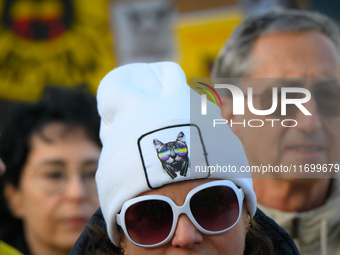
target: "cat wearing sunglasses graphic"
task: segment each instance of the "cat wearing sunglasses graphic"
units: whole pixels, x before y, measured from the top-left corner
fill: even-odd
[[[156,139],[153,140],[153,143],[157,152],[158,157],[162,164],[163,168],[169,176],[174,180],[177,176],[178,171],[180,175],[185,177],[187,175],[188,165],[189,165],[188,150],[185,140],[185,136],[183,132],[180,132],[177,137],[176,141],[170,142],[164,144],[160,141]]]

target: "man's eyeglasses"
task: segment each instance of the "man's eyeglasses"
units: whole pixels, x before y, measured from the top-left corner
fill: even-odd
[[[310,91],[313,97],[315,98],[318,112],[322,115],[331,117],[340,115],[340,86],[337,80],[330,80],[327,79],[319,81],[314,85]],[[272,91],[273,87],[278,87],[278,102],[276,110],[270,115],[278,118],[295,116],[295,114],[300,110],[295,106],[297,105],[289,104],[286,105],[286,115],[282,116],[281,113],[281,98],[280,87],[286,87],[288,85],[291,87],[303,87],[300,81],[289,80],[289,82],[286,81],[282,86],[282,80],[280,86],[274,86],[265,90],[260,94],[254,94],[253,97],[255,98],[259,98],[260,100],[262,110],[266,110],[271,108],[273,102],[273,98]],[[301,93],[287,93],[287,99],[298,99],[306,97]]]
[[[187,195],[183,206],[177,206],[169,197],[158,195],[149,195],[137,197],[129,200],[124,203],[120,213],[117,216],[117,224],[121,226],[125,234],[133,244],[143,247],[153,247],[160,246],[170,241],[175,231],[179,215],[183,213],[187,215],[196,228],[204,234],[213,235],[219,234],[227,231],[235,226],[240,219],[242,212],[242,207],[244,196],[243,190],[236,187],[233,182],[226,180],[207,182],[199,186],[190,191]]]

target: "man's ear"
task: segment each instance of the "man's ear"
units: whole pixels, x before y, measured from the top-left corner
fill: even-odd
[[[21,219],[23,216],[23,197],[21,190],[18,188],[17,188],[11,184],[5,184],[4,191],[5,199],[6,197],[7,204],[12,214],[17,218]]]
[[[233,101],[232,97],[229,97],[225,96],[221,98],[222,104],[222,106],[220,106],[221,111],[221,115],[223,119],[227,120],[228,122],[229,127],[230,127],[235,135],[241,140],[241,133],[239,128],[237,127],[241,125],[236,125],[230,126],[231,120],[234,122],[238,121],[238,116],[234,116],[233,113]]]
[[[223,96],[225,97],[221,97],[222,105],[220,105],[221,113],[222,118],[228,121],[228,123],[233,116],[232,99],[233,98],[229,97]]]

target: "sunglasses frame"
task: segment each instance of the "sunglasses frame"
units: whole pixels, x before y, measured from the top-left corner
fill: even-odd
[[[129,200],[124,203],[122,207],[121,212],[117,214],[116,218],[117,220],[117,224],[121,226],[125,234],[130,241],[137,246],[150,248],[160,246],[170,241],[174,233],[177,226],[179,215],[183,213],[186,214],[191,221],[198,230],[204,234],[211,235],[215,235],[223,233],[233,228],[239,221],[241,217],[242,213],[242,209],[244,197],[244,192],[242,188],[238,188],[232,181],[226,180],[219,180],[205,183],[191,190],[187,195],[184,204],[181,206],[176,205],[170,198],[165,196],[159,195],[147,195],[134,198]],[[125,214],[128,208],[133,205],[139,202],[146,201],[148,200],[158,200],[167,202],[170,206],[172,210],[173,214],[173,220],[171,229],[168,236],[162,241],[158,243],[150,245],[145,245],[137,243],[131,238],[126,227],[125,220]],[[219,231],[210,231],[203,228],[195,219],[191,211],[190,206],[190,201],[193,196],[200,191],[215,186],[223,186],[231,188],[234,192],[236,196],[238,201],[239,211],[238,217],[234,224],[226,229]]]

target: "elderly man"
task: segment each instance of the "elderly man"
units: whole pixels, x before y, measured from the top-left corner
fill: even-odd
[[[222,117],[227,120],[235,134],[241,139],[249,161],[250,166],[293,166],[299,174],[295,176],[277,173],[261,178],[254,179],[254,187],[261,209],[280,224],[294,239],[302,254],[340,254],[340,190],[337,178],[323,178],[325,174],[313,179],[311,174],[301,175],[299,166],[303,172],[318,165],[328,167],[328,171],[335,172],[340,153],[340,87],[336,80],[340,78],[340,41],[338,29],[334,23],[325,16],[315,13],[289,10],[291,11],[274,11],[258,16],[248,18],[236,29],[223,48],[213,66],[213,78],[216,84],[222,78],[245,78],[239,85],[246,99],[249,95],[248,87],[252,87],[254,109],[267,110],[272,106],[272,88],[277,86],[279,92],[281,87],[303,87],[311,92],[311,99],[302,106],[312,115],[307,115],[292,105],[287,105],[287,116],[282,116],[276,111],[270,115],[256,116],[246,106],[244,115],[233,115],[233,97],[221,93],[223,105],[221,107]],[[262,128],[247,124],[250,119],[263,120]],[[286,121],[286,125],[296,127],[285,127],[281,124],[282,118],[295,120]],[[267,119],[276,119],[276,121],[264,121]],[[278,103],[280,108],[280,92]],[[302,94],[295,93],[299,98]],[[329,164],[334,164],[332,170]]]

